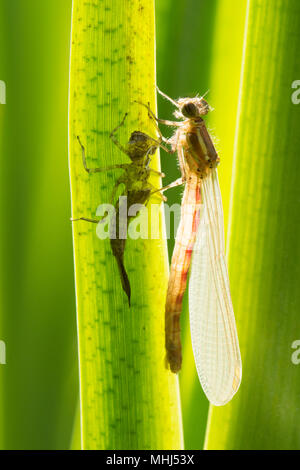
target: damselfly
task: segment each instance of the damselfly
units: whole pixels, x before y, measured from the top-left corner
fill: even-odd
[[[181,181],[185,186],[182,202],[181,218],[176,237],[176,241],[172,258],[165,310],[165,326],[166,360],[172,372],[177,373],[181,368],[182,359],[180,333],[180,319],[183,297],[186,287],[189,268],[191,263],[189,287],[189,304],[192,345],[197,371],[202,387],[210,402],[216,405],[224,405],[229,401],[239,388],[242,372],[240,352],[230,292],[228,274],[224,251],[223,211],[216,167],[219,162],[219,158],[202,117],[209,112],[210,108],[204,97],[184,98],[175,101],[158,90],[160,94],[173,103],[177,109],[173,115],[182,121],[169,121],[158,119],[145,104],[149,112],[157,122],[178,128],[171,139],[162,139],[172,145],[171,153],[177,151],[181,173]]]
[[[150,183],[149,178],[151,173],[163,177],[164,174],[149,167],[151,157],[155,152],[158,146],[162,146],[161,142],[140,131],[134,131],[131,135],[127,145],[123,146],[117,139],[115,135],[116,131],[123,125],[127,116],[127,112],[120,124],[111,132],[110,137],[116,146],[131,159],[131,163],[113,165],[106,168],[88,168],[86,161],[85,149],[78,136],[77,138],[81,147],[83,165],[85,169],[89,174],[93,173],[104,172],[117,169],[121,169],[125,172],[117,179],[112,191],[111,202],[115,204],[116,213],[114,219],[115,225],[111,221],[110,228],[110,241],[112,252],[116,259],[121,279],[122,287],[128,298],[129,306],[131,297],[131,289],[129,279],[124,264],[124,255],[128,225],[135,216],[128,216],[127,209],[136,204],[147,205],[152,195],[158,195],[161,200],[165,200],[164,196],[160,193],[166,188],[157,189]],[[76,219],[71,219],[74,221],[82,220],[98,224],[102,222],[99,220],[83,217]],[[115,202],[117,190],[121,184],[124,188],[121,196],[126,196],[126,198],[119,197]],[[125,203],[126,199],[126,209],[122,210],[121,204]]]

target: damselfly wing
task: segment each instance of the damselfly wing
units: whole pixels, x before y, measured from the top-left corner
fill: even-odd
[[[193,352],[198,374],[202,387],[210,402],[215,405],[225,405],[233,396],[239,388],[242,374],[242,367],[238,340],[230,292],[228,272],[225,257],[222,200],[218,181],[217,170],[213,169],[207,177],[203,179],[201,190],[202,198],[202,205],[197,234],[192,257],[189,287],[189,302],[190,324]]]

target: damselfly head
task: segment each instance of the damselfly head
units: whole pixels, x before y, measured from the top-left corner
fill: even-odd
[[[201,98],[197,97],[193,98],[183,98],[179,99],[177,103],[178,103],[181,115],[186,118],[191,119],[198,118],[208,113],[210,109],[210,107],[206,100],[202,97]]]
[[[155,153],[157,146],[152,138],[146,134],[140,131],[134,131],[131,135],[127,147],[128,154],[132,161],[138,160],[143,158],[147,155],[152,155]]]
[[[177,100],[174,100],[164,93],[156,86],[158,92],[165,98],[171,102],[179,109],[174,112],[175,117],[180,118],[195,119],[207,114],[211,109],[209,105],[205,99],[204,101],[204,97],[208,94],[209,90],[201,97],[197,96],[193,98],[181,98]]]

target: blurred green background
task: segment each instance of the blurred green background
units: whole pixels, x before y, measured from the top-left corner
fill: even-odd
[[[0,274],[0,338],[7,344],[7,365],[0,365],[0,449],[68,449],[71,441],[78,399],[77,353],[70,206],[67,147],[68,119],[68,77],[71,16],[71,0],[0,0],[0,78],[7,84],[7,105],[0,105],[0,156],[1,160],[0,187],[1,223],[0,244],[1,261]],[[173,98],[209,92],[207,99],[215,111],[207,118],[221,158],[219,174],[223,200],[226,228],[229,218],[230,192],[239,98],[247,4],[245,0],[156,0],[157,36],[157,83],[162,90]],[[182,320],[184,347],[184,360],[180,380],[185,441],[186,449],[202,449],[207,425],[208,403],[198,382],[191,351],[188,323],[187,299]],[[276,34],[281,38],[280,17],[285,18],[284,28],[293,30],[293,35],[282,42],[286,52],[290,40],[299,43],[298,25],[299,9],[295,1],[290,0],[288,14],[282,1],[275,0],[273,11],[277,26]],[[165,182],[171,181],[179,176],[176,158],[161,152],[163,170],[167,175]],[[272,78],[274,84],[288,63],[292,65],[286,82],[279,82],[286,87],[300,76],[292,57],[287,56]],[[256,54],[258,40],[264,45],[263,22],[260,30],[253,30],[251,56],[256,62],[248,67],[249,75],[254,66],[258,70],[260,62]],[[158,97],[159,117],[170,118],[173,110],[171,104]],[[289,155],[296,155],[296,129],[300,122],[294,108],[293,137]],[[169,191],[168,203],[180,202],[182,188]],[[266,6],[258,0],[251,2],[258,15]],[[243,414],[250,402],[243,401],[240,418],[249,419],[249,412]],[[251,122],[255,112],[253,95],[251,114],[245,114],[245,122]],[[243,448],[244,441],[233,440],[227,446]],[[299,446],[297,433],[293,427],[293,448]],[[299,192],[291,191],[291,201],[299,202]],[[170,239],[168,252],[171,256],[174,242]],[[270,50],[270,56],[276,62],[276,50]],[[247,198],[245,177],[242,199]],[[286,413],[291,416],[295,410],[286,406]],[[281,132],[279,119],[273,132]],[[249,245],[248,255],[255,252],[255,247]],[[265,94],[264,100],[272,100],[272,95]],[[234,423],[238,431],[238,419],[235,415]],[[254,87],[250,76],[247,86]],[[248,154],[244,147],[241,158]],[[280,448],[280,435],[275,447]],[[268,86],[266,69],[265,91]],[[280,87],[270,91],[280,93]],[[293,402],[300,394],[296,390]],[[258,444],[252,440],[252,449]],[[264,447],[273,447],[268,441]],[[287,127],[285,137],[290,138]],[[171,135],[167,128],[163,134]],[[222,420],[215,423],[222,427]],[[277,322],[273,329],[281,327]],[[291,250],[286,259],[293,255]],[[269,178],[265,185],[271,185]],[[289,430],[286,422],[285,433]],[[297,313],[297,303],[293,311]]]
[[[1,311],[0,318],[0,337],[5,341],[7,349],[7,365],[0,367],[0,449],[49,449],[69,447],[78,393],[76,332],[70,206],[67,142],[68,73],[71,9],[71,1],[50,0],[42,2],[37,0],[0,1],[0,76],[7,84],[7,104],[0,107],[1,118],[0,139],[1,170],[0,197],[2,223],[0,238],[1,261],[0,284]]]

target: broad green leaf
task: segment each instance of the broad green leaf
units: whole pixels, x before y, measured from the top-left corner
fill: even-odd
[[[241,88],[234,161],[232,202],[229,223],[229,267],[233,302],[236,314],[243,364],[243,377],[240,389],[232,402],[224,407],[212,409],[206,444],[207,449],[298,449],[300,444],[299,421],[299,398],[300,376],[298,368],[292,361],[292,343],[299,338],[300,321],[299,317],[300,299],[299,286],[300,274],[298,262],[299,254],[300,220],[299,210],[300,192],[298,180],[300,165],[298,156],[300,144],[299,128],[300,120],[299,107],[292,102],[292,83],[300,77],[299,53],[300,37],[300,4],[295,0],[266,2],[259,0],[249,0],[248,5]]]

